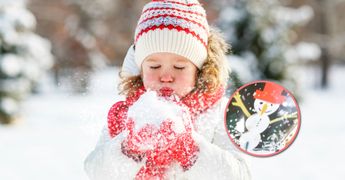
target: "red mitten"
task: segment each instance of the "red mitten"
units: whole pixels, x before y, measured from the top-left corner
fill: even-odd
[[[130,141],[134,146],[134,144],[139,145],[134,147],[138,149],[145,153],[146,161],[145,165],[140,169],[136,176],[136,179],[144,179],[142,180],[151,179],[166,179],[165,174],[166,170],[170,165],[173,159],[169,151],[167,151],[172,141],[175,141],[176,137],[171,128],[171,121],[164,121],[159,129],[154,126],[147,125],[142,128],[136,133],[134,135]]]
[[[127,141],[129,146],[133,149],[144,152],[155,149],[157,146],[157,144],[160,140],[160,133],[158,128],[153,125],[146,124],[146,125],[138,130],[133,129],[135,128],[127,129],[129,130],[129,134],[125,141]]]
[[[196,143],[193,139],[191,135],[191,133],[185,133],[177,137],[177,139],[175,143],[171,148],[172,156],[180,165],[185,171],[189,169],[189,168],[193,166],[197,159],[197,155],[199,151],[199,148]]]
[[[128,142],[124,141],[121,144],[121,149],[122,153],[128,157],[133,159],[134,161],[139,162],[144,158],[145,155],[146,154],[140,151],[138,151],[132,148],[128,145]]]
[[[108,127],[109,133],[111,137],[114,137],[121,133],[122,131],[126,129],[126,122],[128,111],[128,107],[130,106],[146,91],[144,87],[140,87],[135,93],[130,96],[126,98],[126,101],[120,101],[114,104],[110,109],[108,113]]]
[[[167,179],[166,176],[166,171],[169,167],[171,164],[173,160],[171,155],[169,151],[166,151],[155,150],[151,151],[148,151],[146,154],[147,159],[145,164],[139,171],[136,176],[136,179],[145,179],[143,180],[152,179]]]
[[[129,119],[126,125],[127,129],[129,133],[127,137],[122,143],[122,152],[129,157],[130,157],[136,161],[141,161],[141,160],[145,155],[148,151],[151,151],[157,147],[157,143],[159,140],[159,129],[152,125],[148,125],[148,124],[138,130],[134,129],[135,125],[133,120]]]
[[[144,167],[142,167],[136,176],[136,179],[151,179],[155,178],[160,179],[166,179],[166,171],[172,163],[172,162],[177,161],[182,168],[186,171],[195,163],[199,149],[195,142],[192,138],[191,133],[191,129],[187,128],[186,127],[187,131],[179,133],[173,130],[174,122],[167,120],[161,124],[158,135],[162,137],[154,150],[148,151],[145,154],[147,159]]]
[[[127,117],[128,106],[127,105],[125,101],[120,101],[116,103],[110,108],[110,109],[108,113],[108,127],[109,133],[111,137],[114,137],[121,133],[122,131],[126,129],[126,124],[125,120]]]
[[[197,145],[193,139],[191,133],[192,133],[192,129],[189,118],[185,119],[183,123],[184,127],[181,132],[181,129],[182,128],[176,128],[176,122],[169,121],[165,121],[161,124],[160,131],[161,133],[165,138],[169,148],[166,151],[170,152],[171,157],[175,160],[182,166],[184,170],[187,170],[195,163],[199,149]],[[178,129],[180,132],[176,131]]]

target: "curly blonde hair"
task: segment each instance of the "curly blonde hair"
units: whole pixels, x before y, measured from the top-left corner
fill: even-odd
[[[208,42],[207,51],[208,55],[206,60],[202,66],[197,75],[196,86],[195,90],[199,90],[203,92],[210,93],[214,92],[221,87],[225,87],[227,83],[230,70],[225,56],[230,47],[225,41],[222,34],[215,28],[210,28],[210,34],[208,38]],[[119,75],[121,79],[121,81],[118,88],[119,88],[120,94],[126,95],[127,97],[132,95],[144,84],[140,75],[134,76],[124,76],[122,70]]]

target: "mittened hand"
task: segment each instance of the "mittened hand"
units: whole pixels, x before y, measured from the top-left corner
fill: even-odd
[[[191,135],[191,133],[185,133],[177,137],[176,143],[172,146],[171,151],[172,149],[172,157],[182,166],[185,171],[189,169],[193,166],[197,159],[197,155],[199,151],[199,147],[198,146],[194,140]]]
[[[144,113],[145,112],[138,113],[140,109],[142,109],[143,104],[140,100],[150,99],[155,97],[150,98],[145,96],[156,96],[156,93],[150,94],[148,93],[143,95],[135,104],[129,108],[128,117],[126,124],[126,128],[129,132],[129,136],[127,141],[128,147],[133,149],[137,151],[145,152],[150,150],[159,149],[163,150],[167,149],[169,144],[173,144],[174,141],[176,141],[176,135],[183,133],[191,129],[191,122],[189,112],[186,108],[179,105],[175,102],[171,102],[160,99],[156,100],[160,102],[161,107],[165,107],[166,111],[164,114],[159,112],[159,115],[153,115],[158,112],[152,109],[148,112]]]
[[[122,152],[127,156],[131,158],[136,161],[141,161],[141,159],[145,156],[146,152],[155,149],[157,145],[156,145],[159,140],[159,129],[152,125],[146,125],[138,130],[134,130],[134,123],[135,122],[130,119],[126,122],[126,127],[129,132],[128,136],[126,138],[121,144]]]
[[[165,152],[169,152],[169,154],[164,153],[164,157],[169,157],[170,159],[175,160],[187,171],[194,163],[196,159],[199,149],[192,137],[190,128],[185,128],[180,127],[180,129],[175,126],[177,126],[174,121],[168,119],[161,124],[159,129],[154,126],[147,125],[137,131],[132,128],[133,122],[127,124],[130,132],[128,136],[122,143],[122,152],[129,157],[136,161],[140,161],[143,157],[148,155],[153,157],[152,153],[154,152],[158,155]],[[162,156],[161,161],[171,162],[166,158],[166,161]],[[158,164],[164,164],[163,162]]]
[[[163,150],[158,148],[151,151],[147,151],[145,154],[147,159],[145,165],[139,171],[136,176],[136,179],[167,179],[166,175],[166,171],[174,161],[179,163],[179,164],[183,169],[185,171],[189,170],[193,166],[197,159],[197,155],[199,151],[198,146],[192,138],[191,133],[176,134],[175,138],[171,141],[166,142],[168,148]],[[169,134],[172,136],[174,134]]]
[[[132,147],[128,144],[128,140],[127,142],[126,140],[121,143],[121,150],[123,154],[137,162],[139,162],[145,157],[145,153],[137,150],[134,150],[136,149]]]
[[[122,143],[122,153],[136,161],[141,161],[145,156],[146,162],[145,167],[143,167],[137,175],[140,177],[154,177],[167,169],[173,162],[177,162],[182,166],[184,170],[187,170],[195,163],[199,149],[197,145],[192,138],[191,133],[193,128],[192,127],[191,117],[188,108],[178,102],[160,97],[153,91],[144,93],[128,110],[126,128],[129,132],[128,136]]]
[[[194,165],[194,164],[197,159],[197,155],[199,151],[199,147],[198,146],[192,137],[192,131],[191,127],[187,127],[181,132],[179,128],[178,132],[174,126],[177,126],[175,120],[174,122],[169,120],[167,120],[162,123],[160,127],[160,131],[163,137],[165,137],[166,149],[162,148],[162,154],[157,156],[160,157],[168,157],[164,159],[166,162],[170,162],[174,160],[176,160],[181,166],[185,170],[187,170]],[[166,155],[167,151],[169,154],[169,156]]]

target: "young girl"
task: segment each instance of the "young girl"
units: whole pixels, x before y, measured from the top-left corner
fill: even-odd
[[[108,126],[103,130],[103,134],[95,149],[87,158],[85,162],[85,169],[90,179],[96,180],[137,179],[250,179],[248,168],[244,160],[236,154],[224,127],[224,117],[227,99],[223,97],[228,75],[225,54],[228,48],[225,42],[215,30],[209,28],[204,10],[197,0],[151,0],[144,8],[136,29],[134,45],[129,50],[120,74],[122,78],[121,87],[122,93],[126,95],[126,100],[115,103],[108,112]]]

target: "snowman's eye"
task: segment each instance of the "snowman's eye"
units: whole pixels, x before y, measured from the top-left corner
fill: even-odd
[[[261,104],[263,104],[263,102],[258,103]]]
[[[270,105],[273,106],[273,104]]]

